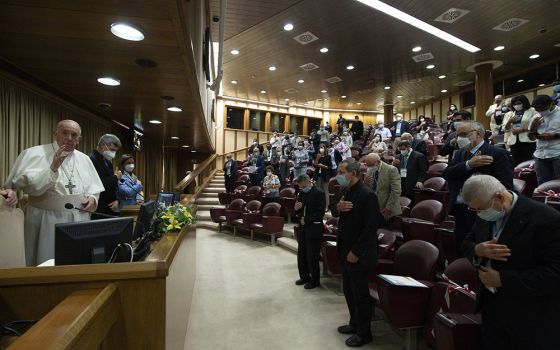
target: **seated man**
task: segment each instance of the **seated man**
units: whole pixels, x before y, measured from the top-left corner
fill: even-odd
[[[479,279],[482,284],[477,292],[482,314],[482,329],[484,348],[493,350],[510,349],[558,349],[557,328],[560,322],[560,213],[554,209],[509,190],[497,179],[488,175],[473,175],[465,183],[462,189],[462,198],[471,210],[477,213],[476,221],[462,244],[462,254],[479,267]]]

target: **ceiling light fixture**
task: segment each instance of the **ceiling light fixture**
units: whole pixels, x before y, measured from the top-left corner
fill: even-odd
[[[233,55],[237,55],[241,52],[237,49],[233,49],[229,52]]]
[[[446,93],[449,91],[445,89],[444,89],[440,91],[442,92],[440,93]]]
[[[101,84],[109,86],[117,86],[121,85],[120,80],[107,76],[103,76],[105,77],[99,77],[97,78],[97,82],[99,82]]]
[[[422,47],[418,46],[417,46],[413,48],[412,47],[412,52],[418,52],[422,50]]]
[[[110,29],[111,33],[116,36],[123,39],[133,41],[141,41],[145,38],[144,35],[140,29],[136,27],[129,24],[121,23],[112,23]]]
[[[540,57],[540,55],[538,54],[532,54],[532,55],[528,57],[531,59],[535,59]]]
[[[480,51],[480,48],[474,46],[450,34],[435,27],[412,16],[378,0],[356,0],[362,3],[386,14],[435,36],[452,44],[462,48],[472,53]]]
[[[505,46],[501,45],[497,46],[494,48],[494,51],[501,51],[505,49]]]
[[[359,105],[363,104],[360,102],[355,103],[358,105]]]
[[[266,94],[266,90],[261,90],[260,93],[262,94]]]
[[[353,70],[355,67],[353,65],[349,65],[345,68],[348,70]]]
[[[304,80],[303,79],[299,79],[297,82],[301,84],[302,83],[304,83]]]
[[[188,148],[191,146],[187,145],[182,145],[183,148]]]
[[[542,83],[537,86],[541,87],[544,87],[545,85],[546,84]]]
[[[346,95],[342,95],[341,98],[344,99],[348,97]]]
[[[442,75],[438,76],[438,79],[445,79],[446,77],[446,75]]]
[[[196,153],[196,150],[191,150],[191,153]]]
[[[391,89],[391,87],[389,86],[385,86],[384,89],[387,90]]]
[[[167,108],[168,111],[173,112],[182,112],[182,108],[181,108],[177,106],[171,106]]]
[[[395,97],[399,98],[403,98],[403,95],[398,95]]]
[[[415,104],[416,102],[415,101],[411,101],[410,104]]]
[[[238,81],[234,80],[233,81],[232,79],[231,84],[238,84]]]
[[[321,90],[321,93],[327,93],[327,90]]]
[[[427,66],[426,65],[426,69],[434,69],[435,67],[435,65],[431,64]]]
[[[291,100],[289,98],[285,98],[286,103],[287,102]]]
[[[159,120],[150,120],[149,123],[154,124],[161,124],[163,123]]]
[[[179,140],[179,137],[175,136],[172,136],[171,139],[175,140]]]
[[[271,66],[267,69],[269,69],[269,71],[276,71],[277,68],[275,66]]]
[[[517,83],[523,83],[524,81],[524,79],[521,79],[517,80]]]
[[[286,23],[288,24],[285,24],[283,28],[284,28],[285,31],[290,31],[294,29],[294,25],[290,23]]]
[[[320,51],[322,53],[326,53],[330,50],[328,48],[324,47],[325,48],[321,48]]]

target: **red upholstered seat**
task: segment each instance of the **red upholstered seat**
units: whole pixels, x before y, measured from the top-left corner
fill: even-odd
[[[425,200],[432,199],[442,203],[443,205],[443,212],[447,212],[447,206],[449,195],[447,188],[447,182],[444,178],[440,177],[433,177],[428,179],[424,183],[424,189],[415,189],[415,195],[414,202],[419,203]]]
[[[262,217],[260,222],[256,221],[250,224],[249,227],[251,231],[251,239],[255,238],[254,237],[254,233],[261,233],[270,235],[271,239],[271,244],[274,245],[275,241],[276,235],[282,233],[284,224],[284,219],[281,215],[281,205],[277,203],[273,202],[265,205],[261,212]]]
[[[239,223],[236,219],[241,219],[243,214],[245,210],[245,206],[246,202],[242,199],[235,199],[230,203],[229,207],[225,211],[226,221],[226,225],[234,227],[234,234],[236,233],[235,228]]]
[[[427,171],[426,178],[428,179],[432,177],[441,177],[443,173],[443,171],[447,168],[448,164],[446,163],[435,163],[430,166]]]
[[[259,200],[252,200],[246,204],[244,209],[244,213],[242,213],[241,217],[236,219],[232,221],[232,225],[234,229],[234,237],[237,233],[237,229],[240,228],[250,230],[250,224],[256,220],[260,220],[260,211],[262,204]]]
[[[245,195],[244,199],[248,202],[254,200],[259,200],[262,198],[262,194],[263,190],[261,186],[250,186],[245,193]]]
[[[333,178],[330,178],[328,183],[329,199],[329,203],[333,204],[337,198],[340,192],[340,188],[341,188],[337,181],[335,177],[331,177]]]
[[[518,164],[513,171],[514,178],[517,178],[526,181],[526,186],[523,194],[529,197],[531,197],[535,188],[537,187],[537,180],[534,160],[530,160]]]
[[[243,174],[237,179],[236,184],[237,185],[249,185],[250,183],[250,176],[247,174]]]
[[[515,178],[513,180],[514,189],[517,193],[522,194],[524,194],[525,191],[527,186],[526,187],[526,182],[527,181]]]
[[[221,232],[222,224],[222,223],[227,221],[225,214],[225,208],[211,208],[210,211],[211,220],[214,222],[219,224],[219,232]]]
[[[231,199],[232,201],[236,199],[243,199],[244,197],[244,195],[247,189],[247,186],[245,185],[238,185],[235,189],[233,193],[231,195]]]
[[[560,201],[560,179],[555,179],[544,183],[538,186],[534,191],[532,197],[537,200],[545,202],[545,198],[549,198],[546,200]]]
[[[279,194],[280,198],[281,210],[281,216],[287,215],[291,222],[291,215],[295,212],[296,194],[296,189],[291,187],[286,187],[281,190]]]
[[[220,204],[225,206],[227,207],[230,203],[232,199],[232,194],[230,193],[224,192],[220,192],[219,194],[218,192],[218,197]]]

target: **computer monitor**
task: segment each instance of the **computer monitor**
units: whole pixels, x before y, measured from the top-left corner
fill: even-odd
[[[132,238],[133,222],[133,218],[114,218],[112,219],[105,219],[70,223],[58,224],[55,225],[55,265],[65,265],[107,263],[118,244],[131,243]]]
[[[170,206],[180,202],[180,197],[181,193],[179,192],[159,192],[158,195],[157,200],[158,204],[163,202],[165,206]]]
[[[154,217],[156,210],[156,202],[152,200],[144,203],[140,206],[139,214],[137,218],[133,236],[133,241],[143,236],[147,232],[151,230]]]

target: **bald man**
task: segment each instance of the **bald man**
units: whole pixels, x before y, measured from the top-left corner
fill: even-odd
[[[494,100],[494,104],[490,105],[486,113],[487,117],[492,119],[492,117],[496,118],[496,117],[500,118],[502,116],[502,112],[501,110],[503,105],[503,96],[501,95],[496,95]]]
[[[29,203],[26,209],[25,222],[25,246],[26,262],[28,266],[34,266],[54,258],[54,224],[90,220],[89,214],[70,209],[65,209],[65,203],[72,203],[75,207],[90,211],[96,208],[100,192],[105,190],[89,157],[76,149],[81,137],[81,128],[77,122],[70,120],[64,120],[59,122],[53,134],[54,142],[29,148],[25,150],[18,156],[5,184],[5,188],[26,192],[29,196]]]
[[[376,193],[382,218],[380,222],[379,228],[391,228],[395,216],[400,215],[402,212],[399,200],[401,193],[401,180],[399,170],[395,167],[382,161],[379,155],[375,153],[371,153],[366,156],[365,161],[368,168],[364,182]]]

